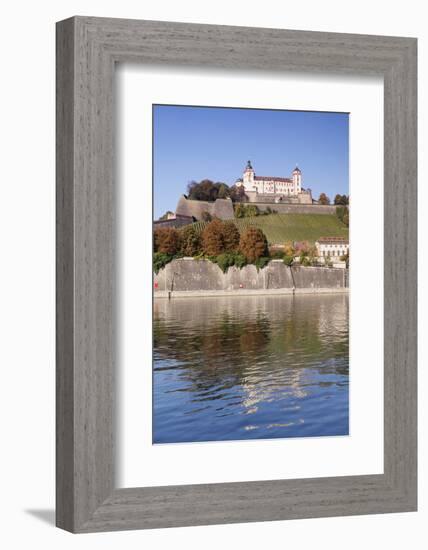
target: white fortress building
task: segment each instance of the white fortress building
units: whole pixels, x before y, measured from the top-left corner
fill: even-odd
[[[312,204],[312,200],[311,189],[302,189],[302,175],[301,170],[297,167],[293,170],[291,178],[286,177],[266,176],[257,176],[249,160],[242,177],[238,179],[235,184],[238,187],[244,186],[246,196],[248,197],[249,202],[272,202],[277,203],[282,202],[286,203],[307,204]]]

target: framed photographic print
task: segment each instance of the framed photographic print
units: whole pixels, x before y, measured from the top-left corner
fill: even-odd
[[[406,38],[76,17],[57,23],[57,526],[73,532],[85,532],[409,511],[416,510],[416,39]]]

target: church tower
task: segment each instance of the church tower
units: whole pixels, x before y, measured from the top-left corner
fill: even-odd
[[[298,194],[301,193],[301,185],[302,181],[301,172],[297,165],[296,166],[292,173],[293,186],[294,190],[294,194]]]
[[[255,173],[252,167],[250,159],[247,163],[245,170],[243,174],[243,181],[245,189],[251,191],[254,189],[254,179]]]

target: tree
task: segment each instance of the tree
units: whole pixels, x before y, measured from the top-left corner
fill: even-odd
[[[223,224],[220,219],[215,219],[207,224],[202,233],[202,248],[204,253],[208,256],[217,256],[224,252]]]
[[[243,185],[238,186],[234,185],[229,188],[229,195],[232,201],[235,202],[246,202],[247,198],[246,194],[245,193],[245,189]]]
[[[311,246],[309,249],[308,254],[308,258],[310,262],[311,266],[312,265],[317,262],[318,256],[318,251],[316,247],[317,246]]]
[[[234,222],[228,221],[223,223],[222,233],[223,237],[224,250],[227,252],[232,252],[237,250],[239,245],[240,239],[240,235],[238,229]]]
[[[330,200],[328,196],[324,193],[321,193],[318,200],[319,204],[323,205],[327,205],[330,204]]]
[[[349,268],[349,249],[348,249],[345,255],[341,256],[340,259],[340,260],[345,262],[346,263],[346,267]]]
[[[234,206],[234,211],[236,219],[237,218],[241,218],[245,217],[245,205],[241,203],[239,203]]]
[[[259,258],[267,255],[267,239],[262,230],[254,227],[247,227],[242,234],[240,238],[239,249],[249,262],[255,262]]]
[[[349,202],[349,200],[347,196],[345,195],[336,194],[334,201],[334,204],[337,205],[347,205]]]
[[[188,193],[188,198],[191,200],[196,200],[214,202],[218,198],[226,198],[230,196],[230,190],[228,186],[222,182],[214,182],[208,179],[204,179],[199,182],[194,181],[190,182],[187,189]]]
[[[347,226],[349,226],[349,210],[347,206],[337,206],[336,209],[336,215],[340,221],[341,221]]]
[[[343,216],[343,222],[348,228],[349,226],[349,210],[347,209]]]
[[[184,227],[180,232],[180,249],[182,253],[186,256],[194,256],[201,252],[201,237],[193,224],[191,224]]]
[[[228,197],[230,193],[229,189],[227,185],[223,183],[220,183],[218,189],[218,191],[217,198],[222,199],[224,199]]]
[[[159,228],[154,231],[154,252],[160,252],[165,254],[174,255],[178,252],[180,245],[180,237],[178,231],[174,228]]]
[[[202,248],[204,253],[209,256],[217,256],[224,253],[235,252],[238,250],[240,240],[240,236],[237,226],[231,221],[224,222],[218,219],[215,219],[207,225],[203,231],[202,236]]]

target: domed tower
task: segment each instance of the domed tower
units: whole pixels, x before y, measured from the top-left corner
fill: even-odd
[[[296,166],[292,173],[292,177],[293,183],[294,193],[297,194],[301,193],[301,187],[302,179],[301,172],[297,165]]]
[[[245,170],[243,174],[243,182],[246,190],[252,191],[254,188],[254,179],[255,173],[252,167],[250,159],[247,163]]]

